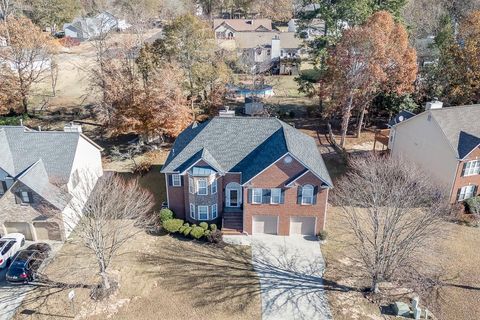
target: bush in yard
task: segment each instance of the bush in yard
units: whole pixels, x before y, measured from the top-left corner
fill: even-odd
[[[480,215],[480,196],[476,196],[478,197],[473,197],[468,199],[464,201],[466,208],[468,211],[470,213],[474,215]]]
[[[171,220],[167,220],[163,223],[163,227],[167,232],[172,233],[178,232],[181,226],[182,228],[184,221],[180,219],[169,219]]]
[[[207,240],[210,235],[212,231],[208,230],[205,230],[204,232],[204,236],[207,237]]]
[[[208,230],[208,224],[206,222],[202,222],[198,225],[201,227],[205,230]]]
[[[170,220],[174,218],[174,212],[167,208],[165,208],[161,210],[159,214],[160,216],[160,221],[163,223],[168,220]]]
[[[327,231],[323,230],[324,231],[320,231],[317,235],[320,241],[321,239],[322,241],[327,239],[328,235]]]
[[[193,228],[191,227],[186,227],[183,232],[184,237],[185,236],[188,236],[191,232]]]
[[[196,239],[199,239],[204,236],[205,230],[203,227],[197,226],[195,227],[193,227],[190,233],[191,236]]]
[[[210,224],[210,230],[213,231],[217,230],[217,225],[215,224]]]
[[[214,230],[207,236],[207,240],[212,243],[222,243],[223,241],[223,235],[221,231],[219,230]]]
[[[187,227],[188,226],[182,225],[179,229],[179,233],[182,233],[183,235],[183,233]]]

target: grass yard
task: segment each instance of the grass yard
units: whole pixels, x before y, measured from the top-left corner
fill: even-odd
[[[421,297],[420,304],[425,304],[439,320],[467,320],[480,319],[480,274],[477,269],[480,264],[480,229],[451,223],[447,223],[444,232],[438,235],[438,239],[429,246],[426,251],[420,254],[421,264],[417,268],[423,273],[434,276],[438,274],[443,285],[426,297]],[[329,234],[328,243],[322,246],[322,251],[325,257],[327,265],[325,276],[326,281],[332,281],[344,286],[359,289],[369,285],[369,281],[365,279],[363,275],[351,271],[358,269],[352,259],[352,251],[348,243],[350,233],[342,227],[344,225],[340,216],[340,209],[336,207],[330,207],[327,220],[327,229]],[[351,290],[347,292],[337,291],[327,291],[335,320],[360,319],[387,319],[391,317],[380,314],[380,306],[368,301],[360,291]],[[408,298],[399,296],[396,300],[404,300]]]
[[[13,319],[62,319],[75,317],[93,319],[227,319],[260,319],[260,310],[259,283],[251,264],[251,253],[249,249],[230,246],[221,248],[206,244],[176,239],[167,235],[161,236],[152,236],[141,232],[124,246],[122,254],[114,259],[110,272],[119,283],[118,292],[106,301],[94,302],[89,297],[90,289],[81,287],[93,285],[97,279],[91,270],[96,270],[95,263],[88,252],[81,245],[70,242],[66,243],[54,260],[46,269],[45,274],[52,280],[75,285],[75,315],[66,295],[72,288],[38,287],[29,294]],[[35,312],[29,316],[30,310]]]

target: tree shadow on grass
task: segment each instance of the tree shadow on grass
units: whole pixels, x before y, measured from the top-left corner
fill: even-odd
[[[158,271],[152,271],[150,276],[160,280],[160,285],[169,288],[176,293],[182,294],[187,293],[195,306],[222,306],[233,312],[241,312],[252,304],[260,302],[260,296],[264,299],[268,296],[269,309],[281,308],[288,302],[289,306],[297,306],[297,312],[302,309],[300,305],[310,304],[319,311],[324,311],[326,300],[324,290],[346,291],[355,289],[322,279],[323,263],[314,262],[309,264],[300,261],[301,255],[280,255],[274,254],[266,247],[255,249],[255,260],[252,265],[252,255],[249,248],[228,245],[223,247],[204,244],[190,243],[176,243],[162,248],[155,254],[143,254],[140,258],[140,262],[154,266],[163,265],[162,269]]]

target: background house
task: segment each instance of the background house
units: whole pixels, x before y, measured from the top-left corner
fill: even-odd
[[[89,40],[98,37],[111,31],[123,31],[129,28],[131,25],[124,20],[119,19],[109,12],[103,12],[93,17],[82,17],[76,18],[70,23],[64,24],[63,29],[66,37],[74,38],[82,41],[85,40]]]
[[[13,232],[21,232],[28,240],[66,240],[76,222],[71,219],[76,215],[73,210],[81,209],[88,197],[88,187],[94,185],[96,181],[103,173],[100,152],[101,148],[82,134],[79,126],[67,125],[63,131],[36,131],[23,126],[0,126],[0,229],[2,234]]]
[[[175,213],[177,217],[196,223],[202,221],[215,222],[221,225],[224,232],[259,234],[263,233],[285,235],[291,234],[314,235],[325,228],[328,193],[333,184],[313,138],[308,136],[276,118],[236,117],[229,112],[226,116],[216,117],[209,121],[191,126],[181,133],[175,142],[162,170],[166,176],[168,205]]]
[[[393,126],[390,133],[389,147],[393,156],[400,157],[415,163],[431,174],[434,180],[446,188],[452,203],[472,197],[479,194],[480,172],[480,105],[461,106],[444,108],[441,102],[436,101],[427,104],[427,110],[420,114]]]

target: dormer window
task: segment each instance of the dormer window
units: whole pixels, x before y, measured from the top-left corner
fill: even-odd
[[[31,201],[29,192],[25,191],[22,191],[20,194],[21,198],[21,202],[24,203],[30,203]]]

